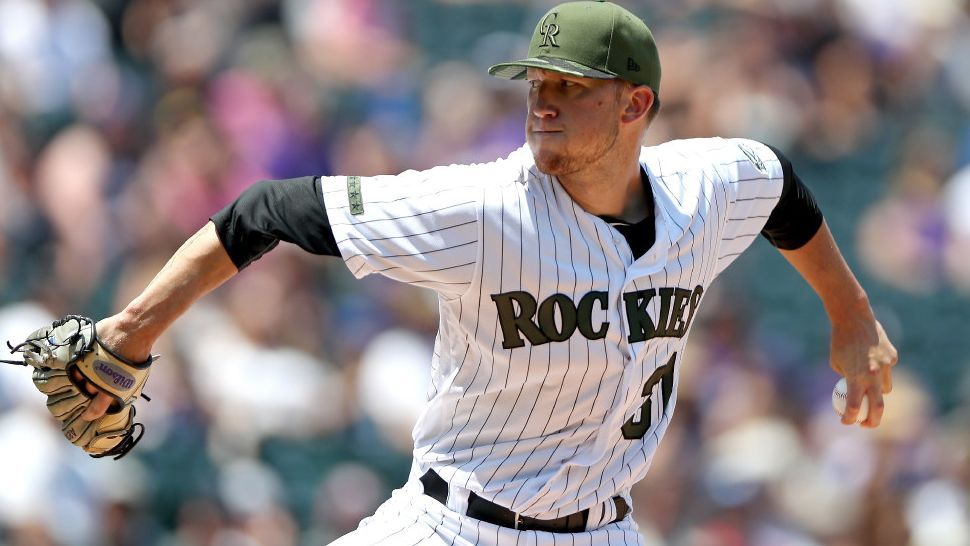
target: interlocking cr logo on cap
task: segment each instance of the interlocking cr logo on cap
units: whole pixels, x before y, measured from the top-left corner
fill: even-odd
[[[557,12],[550,12],[544,19],[541,25],[540,32],[543,37],[543,41],[540,47],[560,47],[554,37],[560,33],[559,25],[554,22],[557,18],[558,14]]]

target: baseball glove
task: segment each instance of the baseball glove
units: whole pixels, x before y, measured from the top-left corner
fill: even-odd
[[[135,412],[134,402],[141,396],[148,399],[142,392],[154,357],[140,363],[132,362],[117,355],[104,346],[96,334],[94,321],[88,317],[68,315],[30,334],[25,341],[15,346],[7,343],[11,353],[22,353],[23,361],[2,360],[2,362],[33,367],[32,379],[37,389],[47,396],[47,408],[61,424],[61,430],[67,439],[95,458],[110,456],[119,459],[128,453],[140,439],[144,431],[143,424],[134,422]],[[93,395],[88,392],[88,383],[99,388],[114,399],[109,409],[102,417],[90,422],[80,419]]]

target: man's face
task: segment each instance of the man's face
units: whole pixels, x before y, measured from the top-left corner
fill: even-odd
[[[584,78],[541,69],[528,68],[527,77],[530,87],[528,98],[528,114],[526,122],[526,137],[538,167],[544,173],[560,176],[572,174],[603,158],[614,145],[618,137],[621,113],[622,81]]]

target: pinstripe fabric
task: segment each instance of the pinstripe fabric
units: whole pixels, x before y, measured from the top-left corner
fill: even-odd
[[[332,546],[485,546],[644,546],[643,539],[631,518],[601,527],[593,531],[570,534],[562,534],[534,531],[518,531],[479,521],[457,513],[421,493],[420,485],[410,481],[405,487],[394,492],[391,498],[382,505],[374,515],[362,521],[357,530],[333,542]]]
[[[325,200],[340,251],[349,269],[359,277],[375,272],[439,292],[440,320],[428,403],[414,430],[416,476],[432,467],[450,484],[529,516],[550,519],[593,507],[620,493],[629,499],[629,488],[644,476],[676,406],[677,372],[692,318],[707,286],[756,238],[781,195],[783,180],[780,162],[768,148],[754,141],[716,138],[676,141],[642,150],[640,161],[649,176],[655,200],[656,241],[645,255],[635,258],[624,238],[606,222],[577,206],[556,180],[537,171],[527,146],[492,164],[447,167],[360,180],[364,213],[350,214],[345,176],[321,178]],[[569,333],[567,307],[576,311],[588,295],[596,295],[578,316],[586,327]],[[515,297],[503,324],[498,302],[511,293]],[[452,536],[468,537],[467,522],[460,522]],[[535,303],[531,317],[525,317],[529,299]]]

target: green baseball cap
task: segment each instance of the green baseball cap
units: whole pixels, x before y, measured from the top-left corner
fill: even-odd
[[[661,72],[658,51],[652,32],[641,19],[617,4],[604,1],[580,1],[560,4],[548,11],[535,28],[526,59],[498,64],[489,68],[489,74],[504,79],[524,79],[528,66],[583,77],[605,79],[619,78],[636,84],[646,84],[658,94]]]

